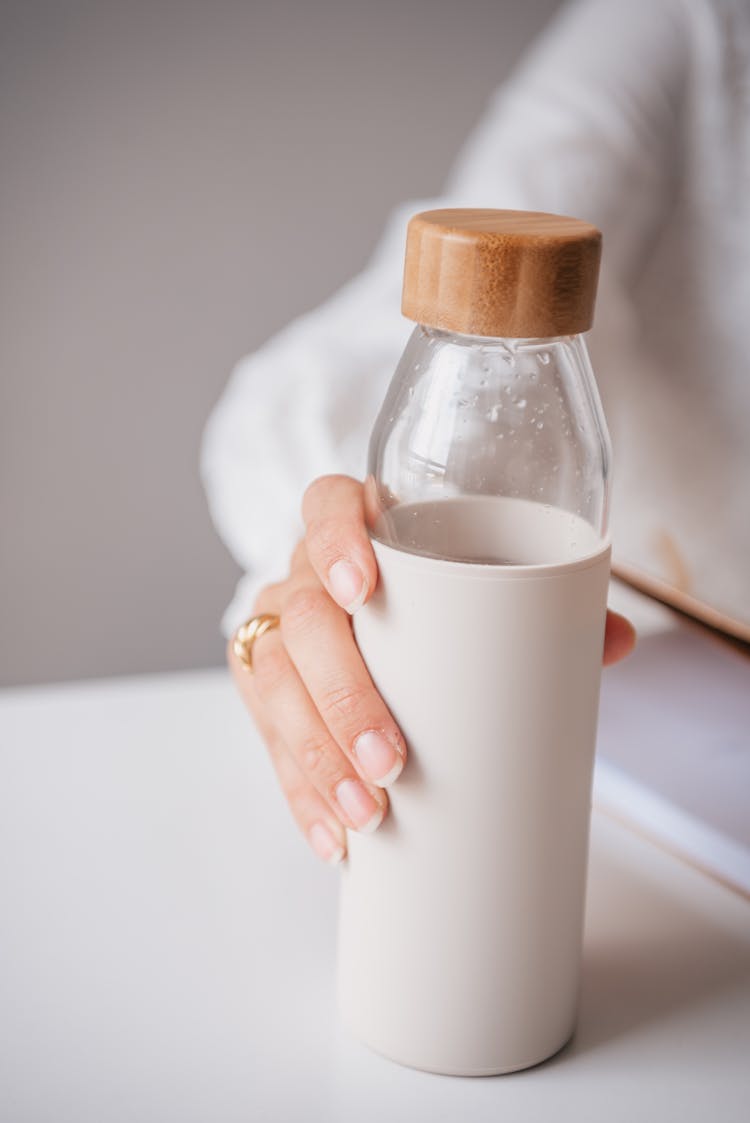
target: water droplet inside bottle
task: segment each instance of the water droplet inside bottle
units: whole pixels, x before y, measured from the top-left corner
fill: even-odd
[[[544,427],[544,422],[540,420],[536,424],[537,431],[538,430],[542,430]]]
[[[527,400],[524,398],[520,398],[517,403],[519,408],[524,410],[527,404]]]
[[[545,365],[549,364],[551,356],[548,351],[541,351],[538,356],[540,362]]]

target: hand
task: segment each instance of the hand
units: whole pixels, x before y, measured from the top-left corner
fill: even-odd
[[[295,819],[317,855],[334,865],[346,855],[346,827],[366,832],[377,829],[389,806],[385,789],[401,774],[407,749],[395,721],[375,689],[354,640],[350,616],[370,598],[377,582],[377,567],[365,524],[363,485],[349,477],[331,476],[315,480],[303,496],[304,538],[294,550],[288,579],[263,589],[252,612],[278,614],[281,627],[266,632],[253,646],[253,673],[249,673],[229,646],[229,663],[238,688],[267,745],[283,791]],[[606,666],[626,657],[635,643],[634,629],[625,618],[608,611],[603,660]]]

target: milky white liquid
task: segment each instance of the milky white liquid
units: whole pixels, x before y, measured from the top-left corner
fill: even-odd
[[[560,509],[527,500],[486,496],[474,496],[397,506],[386,512],[374,529],[374,537],[384,543],[395,542],[403,550],[438,559],[493,565],[554,565],[582,559],[601,550],[602,543],[594,528],[582,518]]]
[[[610,550],[587,524],[566,512],[519,500],[476,498],[391,510],[391,524],[410,548],[484,561],[476,563],[427,557],[373,541],[381,576],[372,601],[355,616],[355,636],[374,680],[404,732],[409,748],[408,765],[391,791],[391,812],[374,836],[349,835],[349,854],[342,877],[339,943],[339,1004],[344,1023],[369,1046],[400,1062],[434,1071],[467,1075],[506,1072],[540,1062],[563,1045],[575,1026],[591,784]],[[501,557],[513,565],[486,564]]]

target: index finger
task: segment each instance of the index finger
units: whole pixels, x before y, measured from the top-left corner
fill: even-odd
[[[305,543],[309,561],[322,584],[336,603],[352,614],[368,600],[377,582],[377,566],[365,523],[363,484],[353,478],[341,475],[319,477],[308,487],[303,498],[302,512],[306,527]]]

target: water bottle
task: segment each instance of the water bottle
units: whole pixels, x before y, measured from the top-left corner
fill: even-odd
[[[601,233],[584,221],[546,214],[496,210],[447,210],[419,213],[408,226],[402,311],[416,323],[372,433],[364,503],[380,574],[376,592],[354,619],[355,637],[376,686],[402,729],[410,753],[402,776],[390,791],[391,811],[376,835],[350,834],[340,896],[337,998],[343,1022],[361,1041],[392,1060],[424,1070],[459,1075],[501,1074],[536,1064],[561,1049],[574,1030],[579,980],[592,776],[610,558],[606,527],[610,444],[583,333],[591,326],[601,246]]]

